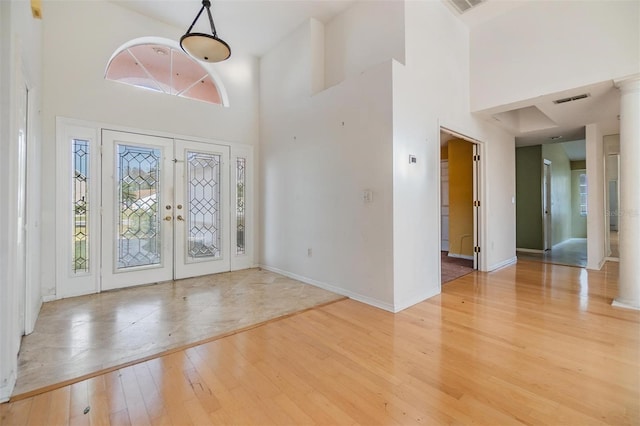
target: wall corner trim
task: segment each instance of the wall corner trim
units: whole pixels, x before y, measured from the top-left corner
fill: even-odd
[[[520,248],[516,248],[516,252],[518,251],[526,253],[543,253],[546,251],[544,250],[538,249]]]
[[[441,287],[438,287],[435,291],[431,291],[417,295],[411,298],[405,300],[399,303],[394,303],[394,308],[392,312],[397,313],[401,311],[417,304],[440,294],[441,292]]]
[[[637,306],[620,301],[614,299],[611,304],[614,307],[636,310],[640,311],[640,306]]]
[[[517,256],[513,257],[505,260],[492,265],[487,269],[487,272],[495,271],[496,270],[517,263]]]
[[[3,403],[9,401],[15,385],[17,379],[15,369],[11,374],[6,380],[2,386],[0,386],[0,403]]]
[[[396,312],[393,305],[373,298],[349,291],[337,286],[319,281],[277,268],[262,264],[259,267],[268,271],[276,273],[326,290],[345,296],[357,301],[385,310],[391,312]]]
[[[595,266],[592,264],[588,264],[586,267],[586,269],[593,270],[601,270],[604,265],[606,261],[606,258],[602,258]]]

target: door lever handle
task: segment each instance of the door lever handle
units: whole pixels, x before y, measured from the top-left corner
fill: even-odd
[[[184,218],[180,215],[178,215],[177,218],[178,221],[184,221]]]
[[[164,221],[171,221],[172,219],[172,217],[170,216],[166,216],[164,219]]]

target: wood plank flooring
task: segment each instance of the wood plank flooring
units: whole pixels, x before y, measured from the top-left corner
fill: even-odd
[[[32,397],[0,405],[1,425],[114,424],[185,425],[224,424],[294,425],[311,424],[376,424],[589,425],[593,424],[640,425],[640,312],[610,307],[617,290],[617,263],[607,263],[601,272],[534,262],[521,262],[490,274],[475,272],[445,285],[442,294],[395,315],[351,300],[340,301],[227,337],[105,374]]]

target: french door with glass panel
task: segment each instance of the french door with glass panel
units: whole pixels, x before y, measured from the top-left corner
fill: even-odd
[[[101,289],[106,290],[226,271],[230,270],[229,195],[229,147],[205,143],[107,130],[102,131],[102,268]]]

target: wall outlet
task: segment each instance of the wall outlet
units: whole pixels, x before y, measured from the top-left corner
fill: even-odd
[[[362,196],[364,204],[365,203],[371,203],[373,200],[373,195],[371,190],[364,190]]]
[[[312,248],[308,248],[307,251],[307,255],[308,257],[312,257]]]

